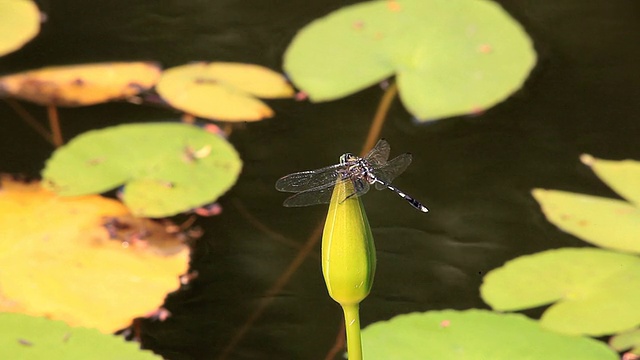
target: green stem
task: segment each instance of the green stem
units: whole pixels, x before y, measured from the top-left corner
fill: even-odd
[[[359,308],[359,303],[348,305],[342,305],[344,314],[347,343],[347,348],[348,360],[362,360],[362,350],[360,329]]]

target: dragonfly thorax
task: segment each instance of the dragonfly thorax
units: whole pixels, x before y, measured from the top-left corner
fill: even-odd
[[[366,180],[370,185],[377,181],[372,169],[365,159],[361,158],[350,153],[345,153],[340,158],[341,168],[337,170],[342,180]]]

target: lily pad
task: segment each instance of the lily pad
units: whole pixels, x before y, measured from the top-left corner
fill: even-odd
[[[104,360],[117,359],[140,360],[161,360],[162,358],[147,350],[141,350],[139,344],[125,341],[122,337],[104,334],[94,329],[70,327],[63,322],[18,314],[0,313],[0,358],[5,359],[39,360],[52,359],[81,359]]]
[[[629,331],[615,335],[609,341],[610,346],[617,351],[625,351],[631,349],[631,352],[637,355],[640,355],[640,328],[636,328]]]
[[[40,13],[38,8],[34,2],[29,0],[0,0],[0,56],[17,50],[37,35],[40,30]]]
[[[493,309],[501,311],[511,311],[537,307],[553,303],[544,313],[540,321],[543,327],[567,334],[584,334],[596,336],[616,333],[640,325],[640,289],[637,285],[640,281],[640,257],[598,249],[588,248],[577,249],[569,248],[548,251],[528,256],[524,256],[508,262],[502,267],[492,271],[485,277],[481,290],[482,297]]]
[[[63,196],[74,196],[99,193],[124,185],[123,200],[136,216],[157,217],[166,217],[214,202],[236,182],[242,163],[235,149],[222,137],[192,125],[177,123],[147,123],[122,125],[84,133],[57,150],[47,162],[43,175],[52,190]]]
[[[284,67],[287,74],[297,86],[307,93],[312,101],[329,101],[352,94],[396,74],[401,98],[408,110],[419,119],[428,120],[479,112],[500,102],[520,88],[534,65],[536,56],[529,38],[520,25],[495,3],[483,0],[386,0],[365,2],[343,8],[309,24],[296,35],[285,54]]]
[[[125,238],[119,238],[119,234],[105,227],[105,222],[126,221],[130,231],[136,227],[123,203],[95,195],[72,198],[64,198],[42,188],[39,183],[22,184],[4,177],[1,184],[0,199],[0,288],[0,312],[16,312],[62,320],[71,325],[91,327],[109,334],[129,325],[134,318],[146,316],[160,308],[167,294],[180,288],[179,276],[187,272],[189,259],[189,249],[177,236],[169,236],[161,229],[147,222],[135,233]],[[4,359],[22,359],[22,357],[0,357]]]
[[[91,105],[117,99],[128,98],[154,86],[160,77],[160,69],[157,64],[148,62],[116,62],[114,63],[104,63],[48,67],[0,77],[0,92],[5,96],[11,96],[43,105],[65,106],[70,107]]]
[[[255,97],[266,98],[288,98],[293,96],[293,89],[282,75],[259,65],[235,63],[213,62],[215,63],[196,63],[175,67],[164,71],[156,89],[161,96],[172,106],[192,115],[212,120],[233,121],[256,121],[273,116],[273,111],[265,104]]]
[[[460,311],[447,310],[422,313],[416,313],[398,316],[390,320],[373,324],[364,329],[362,336],[364,358],[370,360],[401,359],[405,360],[432,359],[444,360],[451,359],[489,359],[493,360],[532,359],[544,360],[553,359],[574,359],[613,360],[618,358],[616,353],[600,342],[588,338],[563,335],[542,329],[538,323],[521,315],[515,314],[498,314],[482,310],[474,310]]]
[[[625,201],[576,193],[555,190],[533,189],[532,194],[541,206],[546,217],[549,221],[563,230],[588,242],[602,247],[636,253],[640,253],[640,241],[637,240],[640,233],[640,208]]]
[[[609,186],[617,193],[637,207],[640,206],[640,187],[637,185],[640,184],[640,162],[632,160],[615,161],[609,160],[598,159],[587,154],[581,155],[581,161],[585,164],[591,167],[598,177]]]

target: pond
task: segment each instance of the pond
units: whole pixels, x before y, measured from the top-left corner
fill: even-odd
[[[391,144],[391,157],[410,151],[414,158],[409,168],[392,183],[430,208],[428,213],[419,212],[390,191],[371,190],[363,199],[376,244],[378,263],[372,293],[361,305],[362,326],[400,314],[438,309],[486,308],[478,293],[485,273],[518,256],[553,248],[587,246],[584,242],[557,229],[546,220],[530,191],[535,188],[558,189],[617,198],[578,158],[584,152],[605,159],[640,158],[637,140],[640,131],[638,94],[640,42],[630,40],[640,29],[625,1],[539,3],[517,0],[500,2],[527,29],[538,50],[539,62],[522,90],[485,113],[418,124],[397,99],[391,105],[380,135]],[[239,182],[220,199],[222,214],[197,220],[205,235],[195,244],[191,267],[200,274],[186,289],[168,296],[165,306],[172,314],[165,322],[146,320],[142,324],[142,343],[168,359],[324,359],[341,336],[342,314],[340,307],[328,297],[320,267],[319,232],[327,212],[327,205],[293,208],[281,206],[288,194],[277,192],[273,184],[285,174],[336,164],[344,152],[360,153],[385,88],[377,85],[338,101],[316,104],[286,100],[268,101],[277,115],[271,119],[235,127],[229,139],[244,160]],[[0,70],[4,73],[31,67],[68,62],[152,59],[171,66],[197,60],[219,60],[258,63],[280,71],[283,51],[294,33],[307,22],[354,1],[268,2],[259,1],[183,2],[158,7],[155,2],[143,1],[91,4],[71,0],[41,5],[48,15],[43,38],[18,53],[0,59]],[[0,134],[0,171],[37,175],[52,149],[25,125],[7,105],[0,103],[3,130]],[[110,104],[85,108],[60,110],[66,137],[103,126],[134,121],[169,121],[179,117],[170,111],[127,104]]]

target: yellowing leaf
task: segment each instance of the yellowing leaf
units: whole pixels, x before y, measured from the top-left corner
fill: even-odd
[[[0,0],[0,56],[14,51],[20,48],[38,34],[40,27],[40,13],[35,3],[29,0]]]
[[[273,111],[265,104],[255,97],[268,98],[284,98],[293,96],[293,90],[282,75],[260,66],[248,64],[215,62],[217,63],[197,63],[179,66],[164,71],[156,89],[161,96],[172,106],[185,112],[200,117],[214,120],[233,121],[256,121],[273,116]]]
[[[74,326],[94,327],[105,333],[110,333],[128,325],[132,318],[146,315],[160,307],[167,293],[179,288],[179,275],[185,273],[188,267],[188,251],[185,246],[163,236],[158,247],[152,239],[141,239],[133,234],[123,242],[116,223],[125,221],[112,219],[128,215],[126,208],[118,202],[98,196],[60,197],[43,189],[37,184],[24,185],[8,180],[5,176],[0,193],[0,262],[0,311],[20,312],[62,320]],[[154,235],[159,231],[146,224],[146,229]],[[105,217],[110,217],[108,232],[104,225]]]
[[[293,89],[282,75],[264,67],[252,64],[235,63],[215,62],[207,65],[207,75],[213,80],[224,83],[258,97],[263,98],[288,98],[293,96]]]
[[[159,65],[149,62],[105,63],[52,67],[48,67],[0,77],[0,88],[4,94],[44,105],[69,106],[84,106],[130,97],[155,85],[160,75]]]
[[[635,328],[630,330],[620,333],[612,337],[609,341],[609,345],[614,349],[619,352],[631,349],[631,353],[636,355],[640,355],[640,328]]]

